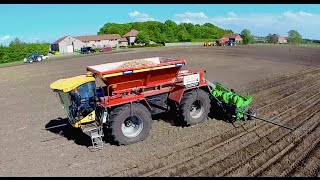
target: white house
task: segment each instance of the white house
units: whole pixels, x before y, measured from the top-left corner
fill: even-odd
[[[74,38],[78,39],[83,42],[85,47],[94,47],[99,48],[108,46],[115,47],[117,46],[118,42],[121,38],[122,37],[118,34],[106,34],[104,35],[83,36],[78,36]]]
[[[51,51],[60,51],[62,53],[67,53],[74,52],[76,50],[80,50],[81,47],[83,47],[83,42],[82,42],[78,39],[75,38],[71,36],[65,36],[52,43],[51,46]]]
[[[108,46],[114,47],[121,46],[135,45],[135,43],[134,42],[139,32],[138,30],[132,29],[122,37],[118,34],[93,35],[89,36],[79,36],[73,37],[68,35],[61,38],[51,44],[51,51],[59,51],[62,53],[70,53],[81,49],[81,47],[89,47],[100,48]]]
[[[128,46],[128,42],[127,38],[123,37],[125,38],[121,38],[119,41],[119,45],[120,47],[123,46],[121,47],[126,46],[124,47]]]
[[[51,51],[58,51],[62,53],[70,53],[81,49],[81,47],[90,47],[99,48],[107,46],[116,47],[118,44],[121,37],[119,34],[106,34],[108,35],[103,35],[83,36],[79,36],[75,37],[69,36],[65,36],[59,39],[53,43],[51,45]]]
[[[139,32],[140,31],[138,31],[134,29],[133,29],[124,35],[122,36],[125,38],[127,38],[128,44],[129,45],[134,45],[134,42]]]

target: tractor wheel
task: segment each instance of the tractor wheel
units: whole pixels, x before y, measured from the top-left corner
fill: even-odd
[[[42,59],[43,58],[39,57],[37,59],[38,62],[42,61]]]
[[[187,126],[192,125],[193,125],[204,122],[208,116],[208,114],[210,110],[210,100],[208,94],[204,91],[200,89],[196,90],[194,90],[187,92],[184,94],[180,104],[178,113],[180,118]]]
[[[115,108],[110,114],[110,122],[108,126],[110,130],[113,141],[121,145],[127,145],[142,141],[147,138],[148,135],[151,128],[152,120],[151,115],[147,108],[143,105],[139,103],[133,103],[132,105],[128,104]]]
[[[30,58],[29,63],[32,63],[34,61],[31,59]]]

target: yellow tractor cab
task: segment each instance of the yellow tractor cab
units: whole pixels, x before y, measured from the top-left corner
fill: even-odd
[[[65,79],[61,79],[56,81],[50,85],[50,88],[54,90],[57,94],[67,114],[69,119],[69,123],[75,128],[79,128],[81,124],[83,124],[95,121],[96,96],[95,95],[95,78],[90,74],[86,74],[88,75],[83,75]]]

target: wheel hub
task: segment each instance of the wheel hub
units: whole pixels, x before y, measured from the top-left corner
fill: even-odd
[[[191,117],[196,119],[200,117],[204,113],[203,102],[199,100],[196,100],[191,106],[190,111],[190,115]]]
[[[131,138],[138,136],[141,132],[143,128],[143,123],[139,117],[133,116],[126,118],[126,119],[123,123],[121,127],[122,132],[126,137]]]

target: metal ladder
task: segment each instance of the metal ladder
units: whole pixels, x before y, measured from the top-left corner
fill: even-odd
[[[92,146],[91,148],[95,149],[99,149],[103,147],[104,143],[102,139],[103,135],[104,136],[102,128],[102,126],[100,126],[95,123],[92,124],[82,125],[81,128],[83,132],[89,136],[90,136],[92,144]]]

